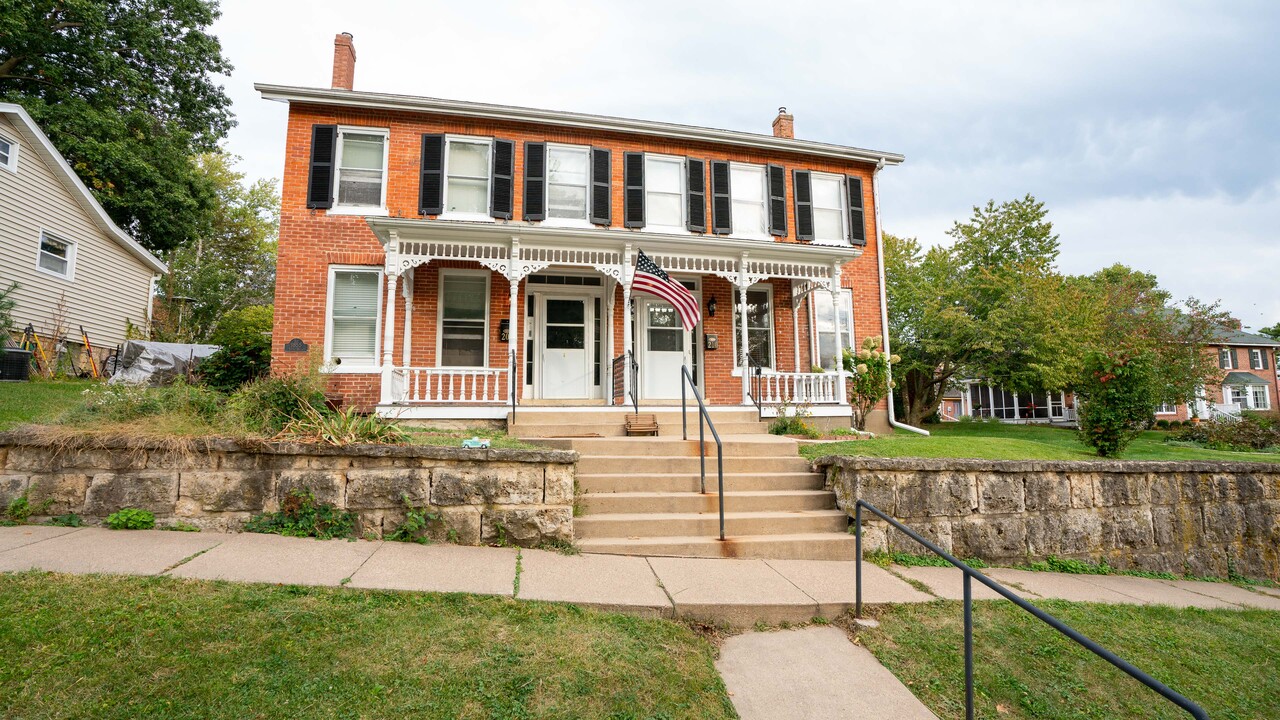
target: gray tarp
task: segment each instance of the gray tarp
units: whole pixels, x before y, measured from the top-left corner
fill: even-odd
[[[119,362],[120,370],[109,379],[108,384],[147,385],[157,386],[167,384],[179,377],[185,377],[193,364],[219,350],[218,345],[167,343],[134,340],[126,342],[120,351]]]

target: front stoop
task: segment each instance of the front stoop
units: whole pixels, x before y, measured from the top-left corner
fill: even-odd
[[[622,555],[832,560],[853,560],[855,539],[848,532],[848,516],[836,508],[834,493],[825,489],[823,475],[812,471],[809,462],[798,456],[796,441],[764,433],[764,423],[757,423],[759,432],[743,435],[724,435],[725,540],[719,540],[719,502],[714,443],[707,443],[706,492],[701,492],[698,441],[667,437],[540,438],[538,444],[578,451],[577,477],[581,515],[574,520],[577,544],[584,552]]]

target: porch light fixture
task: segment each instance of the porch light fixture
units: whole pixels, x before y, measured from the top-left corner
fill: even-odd
[[[713,294],[709,299],[707,305],[707,313],[708,317],[715,317],[717,306],[717,302],[716,298]]]

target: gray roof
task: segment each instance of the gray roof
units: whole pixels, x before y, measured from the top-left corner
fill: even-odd
[[[1229,345],[1262,346],[1280,348],[1280,341],[1266,336],[1229,328],[1224,328],[1219,333],[1219,339],[1222,344]]]
[[[1268,384],[1266,380],[1256,375],[1250,373],[1239,371],[1234,371],[1227,374],[1222,384],[1225,386],[1235,386],[1264,385]]]

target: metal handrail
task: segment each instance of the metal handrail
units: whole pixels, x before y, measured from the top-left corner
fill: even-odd
[[[632,379],[629,392],[633,406],[634,414],[638,415],[638,396],[639,374],[639,367],[633,352],[628,350],[626,354],[630,368]]]
[[[865,508],[892,526],[962,571],[963,575],[965,691],[966,720],[974,718],[972,586],[972,579],[977,580],[1050,626],[1060,633],[1113,665],[1199,720],[1208,720],[1208,714],[1195,703],[1080,633],[1060,620],[1021,598],[1001,584],[969,566],[866,501],[860,499],[855,503],[856,553],[857,558],[855,580],[856,587],[855,616],[862,617],[862,509]]]
[[[513,348],[509,350],[510,368],[508,379],[510,400],[511,412],[511,421],[513,425],[516,418],[517,394],[516,392],[517,376],[517,365],[516,350]]]
[[[758,421],[763,419],[763,408],[761,400],[761,395],[762,367],[755,363],[748,353],[746,357],[747,370],[751,375],[748,384],[748,397],[753,402],[757,409],[758,417]]]
[[[718,496],[719,518],[719,540],[725,541],[723,444],[689,370],[688,365],[682,365],[681,398],[683,439],[688,440],[686,397],[686,385],[691,389],[699,410],[700,493],[706,494],[706,462],[705,427],[709,427],[717,447]]]

